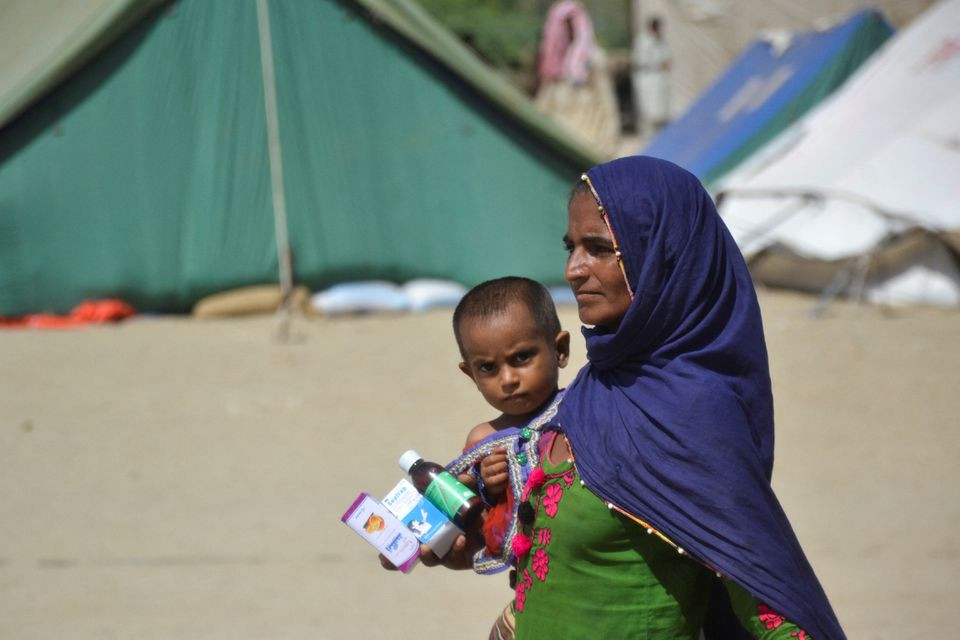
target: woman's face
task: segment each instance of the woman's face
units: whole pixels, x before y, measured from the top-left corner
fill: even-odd
[[[588,193],[579,193],[570,203],[568,214],[568,228],[564,241],[569,254],[564,275],[576,297],[581,321],[586,324],[598,326],[610,330],[616,329],[628,309],[631,300],[624,277],[617,259],[610,230],[600,214],[595,199]]]

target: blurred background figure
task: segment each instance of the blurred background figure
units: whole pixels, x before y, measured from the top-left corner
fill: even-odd
[[[575,0],[560,0],[552,5],[547,13],[538,56],[535,101],[539,108],[552,116],[579,138],[590,143],[601,153],[611,152],[616,144],[619,133],[619,116],[612,84],[607,68],[605,55],[595,41],[593,25],[589,15],[581,3]]]
[[[662,20],[658,17],[651,17],[647,22],[644,30],[634,38],[632,50],[632,61],[634,72],[633,84],[640,113],[641,130],[644,135],[654,134],[667,124],[670,118],[670,83],[671,51],[664,37]]]

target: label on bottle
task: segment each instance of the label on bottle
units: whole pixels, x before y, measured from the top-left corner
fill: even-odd
[[[475,495],[470,489],[461,483],[449,472],[443,471],[438,474],[427,488],[424,496],[445,515],[453,521],[459,509],[470,501]]]
[[[403,478],[382,500],[383,505],[417,536],[421,543],[425,544],[439,557],[443,558],[461,531],[425,497],[418,493],[413,484]]]

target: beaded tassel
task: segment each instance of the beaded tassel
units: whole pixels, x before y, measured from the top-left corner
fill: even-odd
[[[622,258],[622,254],[615,234],[610,223],[608,214],[605,209],[600,197],[588,175],[584,173],[580,178],[587,183],[594,198],[597,203],[598,210],[608,229],[612,238],[614,247],[615,255],[626,285],[629,296],[633,300],[634,294],[628,278]]]

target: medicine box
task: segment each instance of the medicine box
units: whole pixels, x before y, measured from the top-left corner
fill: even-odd
[[[419,541],[415,534],[380,502],[365,493],[361,493],[340,519],[384,555],[394,566],[404,572],[408,572],[414,567],[419,556]]]

